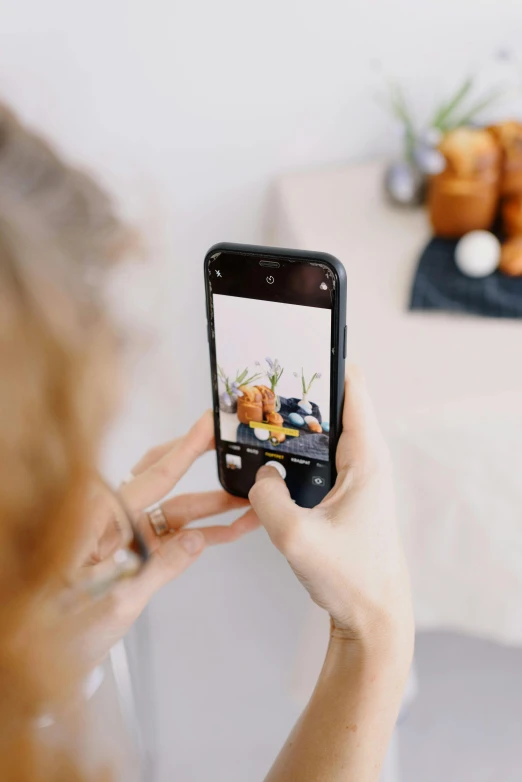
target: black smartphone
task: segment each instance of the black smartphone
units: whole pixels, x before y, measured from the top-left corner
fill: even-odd
[[[285,479],[292,497],[301,507],[315,507],[335,483],[335,452],[341,429],[346,349],[346,274],[341,262],[329,254],[256,246],[222,243],[213,246],[207,253],[204,264],[218,472],[222,486],[232,494],[246,498],[259,468],[264,463],[271,463]]]

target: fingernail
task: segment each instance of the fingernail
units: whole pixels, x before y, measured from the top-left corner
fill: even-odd
[[[204,547],[204,536],[199,532],[194,531],[183,533],[177,538],[180,544],[188,554],[193,555],[199,552]]]
[[[256,479],[264,477],[273,476],[274,473],[279,476],[279,472],[276,468],[271,465],[267,465],[265,464],[259,468],[256,474]]]
[[[125,485],[133,481],[135,477],[135,476],[132,471],[128,473],[128,474],[122,481],[122,485]]]

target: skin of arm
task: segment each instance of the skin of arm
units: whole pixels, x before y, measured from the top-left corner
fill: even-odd
[[[324,665],[309,703],[266,778],[268,782],[376,782],[398,712],[412,656],[413,628],[409,582],[395,520],[391,464],[359,371],[352,368],[347,379],[342,434],[337,452],[338,479],[334,488],[317,508],[310,510],[295,506],[279,473],[271,467],[263,467],[250,494],[251,510],[229,527],[206,527],[200,530],[185,530],[188,523],[247,503],[220,492],[176,496],[161,505],[173,535],[156,538],[145,513],[139,521],[153,556],[142,576],[121,584],[82,635],[92,665],[98,662],[135,619],[155,591],[182,572],[199,557],[206,545],[233,541],[261,523],[314,601],[331,615],[331,637]],[[120,490],[128,507],[135,513],[167,494],[198,456],[213,447],[212,416],[206,413],[185,437],[154,449],[133,469],[133,479]],[[98,560],[106,548],[112,550],[111,534],[92,525]]]
[[[334,488],[317,508],[306,509],[295,506],[282,479],[274,468],[265,466],[260,470],[249,498],[258,518],[314,601],[331,615],[331,637],[324,665],[309,703],[268,774],[265,782],[377,782],[394,727],[413,655],[414,629],[409,579],[397,527],[391,459],[376,420],[363,377],[357,368],[350,368],[346,381],[343,429],[336,455],[338,477]]]
[[[393,641],[377,650],[364,647],[360,642],[332,635],[323,667],[313,694],[306,708],[290,735],[267,777],[265,782],[280,782],[284,780],[301,782],[377,782],[398,713],[407,676],[411,651],[403,647],[393,648]]]

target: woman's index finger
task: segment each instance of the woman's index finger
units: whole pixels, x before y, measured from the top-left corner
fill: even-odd
[[[124,485],[120,490],[122,497],[131,510],[139,511],[159,501],[169,493],[197,459],[204,453],[214,447],[214,433],[212,412],[207,411],[194,425],[185,436],[175,442],[174,446],[157,461],[135,477],[132,481]]]

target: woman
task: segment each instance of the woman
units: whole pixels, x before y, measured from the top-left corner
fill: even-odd
[[[81,755],[81,725],[69,724],[67,708],[84,676],[124,634],[157,589],[186,570],[210,545],[231,542],[262,524],[305,588],[331,616],[331,636],[325,663],[312,697],[266,780],[370,782],[376,781],[398,710],[412,654],[413,634],[408,580],[396,528],[390,462],[359,371],[352,369],[347,378],[343,433],[337,452],[338,480],[327,498],[314,510],[301,509],[292,502],[283,480],[273,468],[262,467],[250,495],[250,505],[221,491],[178,496],[160,503],[199,456],[213,446],[212,417],[207,412],[184,437],[154,448],[136,466],[117,494],[107,488],[95,473],[100,439],[117,403],[117,333],[103,305],[103,275],[132,245],[132,233],[118,220],[106,195],[85,175],[64,163],[39,137],[25,128],[6,108],[0,108],[0,356],[2,371],[0,417],[0,694],[0,779],[26,782],[111,779],[88,767]],[[245,513],[230,526],[186,528],[193,521],[245,505]],[[51,711],[62,730],[51,745],[37,725],[42,713]]]

